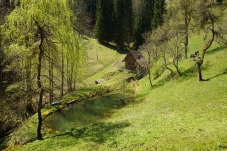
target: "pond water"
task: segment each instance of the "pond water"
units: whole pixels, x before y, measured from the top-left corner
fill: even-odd
[[[44,126],[53,130],[58,131],[63,131],[68,130],[72,128],[79,127],[98,122],[103,120],[109,117],[115,111],[123,106],[119,99],[121,95],[120,93],[112,92],[113,93],[108,93],[102,96],[95,97],[91,99],[84,101],[80,102],[75,105],[67,107],[58,112],[54,113],[46,118],[43,122]]]

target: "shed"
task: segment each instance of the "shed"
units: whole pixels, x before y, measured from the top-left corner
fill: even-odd
[[[95,80],[95,84],[100,84],[106,81],[103,79],[97,79],[99,80]]]
[[[138,68],[143,68],[141,69],[147,68],[147,63],[144,57],[140,51],[130,50],[122,61],[123,62],[125,62],[125,68],[129,70],[136,70]]]

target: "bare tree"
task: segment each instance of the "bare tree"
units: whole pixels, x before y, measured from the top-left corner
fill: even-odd
[[[202,52],[201,57],[199,57],[195,60],[195,64],[197,71],[198,77],[198,81],[204,81],[202,74],[201,68],[203,64],[205,59],[205,55],[207,51],[212,45],[216,38],[216,41],[220,41],[222,43],[227,43],[225,36],[226,27],[222,26],[220,22],[221,22],[221,18],[217,15],[219,15],[222,13],[217,14],[217,13],[212,12],[212,7],[209,7],[212,5],[208,5],[201,3],[198,10],[200,10],[198,14],[199,14],[198,18],[200,19],[200,25],[203,30],[204,32],[205,30],[205,39],[208,38],[210,39],[205,43],[205,44],[202,50]]]

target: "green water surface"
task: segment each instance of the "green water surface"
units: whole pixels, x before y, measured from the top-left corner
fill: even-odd
[[[109,93],[102,96],[98,96],[88,100],[85,100],[76,104],[72,106],[67,107],[58,112],[54,113],[46,118],[44,121],[44,126],[48,128],[50,128],[56,131],[63,131],[68,130],[72,128],[79,127],[94,123],[99,122],[109,117],[115,111],[123,106],[119,99],[122,95],[120,93],[112,92],[113,93]]]

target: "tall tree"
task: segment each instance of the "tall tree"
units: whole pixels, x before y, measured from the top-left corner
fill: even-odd
[[[132,13],[133,15],[132,6],[132,0],[124,0],[125,11],[124,12],[124,25],[123,27],[125,31],[124,41],[127,42],[128,48],[131,40],[132,32]]]
[[[207,51],[212,45],[214,41],[216,36],[218,33],[215,28],[217,21],[217,17],[213,14],[211,10],[209,10],[207,6],[201,3],[199,7],[200,8],[199,15],[200,15],[199,17],[201,20],[201,27],[205,29],[205,28],[208,30],[204,30],[211,33],[211,35],[210,40],[207,41],[205,45],[203,49],[202,48],[202,53],[201,57],[199,57],[196,61],[195,65],[197,69],[198,79],[198,81],[203,81],[201,67],[203,64],[205,58],[205,54]],[[205,33],[206,35],[208,34],[206,33]]]
[[[183,13],[184,22],[183,26],[185,27],[183,27],[184,33],[185,38],[183,44],[184,42],[184,57],[187,58],[188,49],[189,37],[189,26],[191,19],[191,15],[194,10],[195,6],[194,8],[194,4],[197,2],[194,0],[180,0],[180,9],[181,9]]]
[[[125,1],[119,0],[114,0],[114,22],[113,22],[115,29],[115,33],[114,40],[116,43],[116,44],[121,46],[125,44],[123,43],[127,43],[129,45],[132,35],[132,1],[130,0],[123,0]]]
[[[201,68],[203,64],[205,59],[205,55],[209,48],[213,45],[214,41],[219,42],[222,44],[226,45],[226,35],[225,18],[223,18],[222,14],[222,10],[220,7],[218,8],[211,4],[208,4],[201,2],[197,6],[197,11],[193,12],[195,13],[196,20],[198,20],[198,25],[197,27],[204,31],[204,35],[203,39],[205,40],[204,48],[203,46],[202,52],[200,52],[201,56],[197,57],[195,60],[195,65],[197,70],[198,80],[199,81],[204,81],[203,77],[202,76],[202,72]],[[209,40],[206,39],[208,38]]]
[[[194,0],[179,0],[175,1],[170,1],[168,5],[168,15],[170,15],[173,21],[174,19],[177,24],[178,22],[178,30],[184,34],[184,41],[181,42],[184,44],[184,56],[186,59],[188,54],[189,36],[190,24],[192,19],[194,15],[193,11],[194,12],[195,12],[199,2]]]
[[[143,33],[148,31],[151,30],[151,23],[153,15],[153,6],[154,0],[143,0],[139,1],[133,1],[133,17],[134,15],[133,31],[134,39],[136,42],[137,47],[142,44],[144,40],[142,36]]]
[[[4,55],[2,47],[2,39],[1,30],[1,26],[0,29],[0,94],[3,90],[3,64],[4,56],[3,58]]]
[[[21,57],[27,57],[34,56],[31,58],[35,59],[35,65],[37,65],[33,72],[36,77],[35,81],[37,85],[36,89],[38,93],[38,120],[37,135],[37,139],[42,139],[41,129],[42,125],[42,118],[41,111],[43,103],[44,88],[48,80],[52,80],[48,75],[44,74],[49,72],[45,72],[44,63],[45,60],[51,59],[49,54],[53,55],[59,52],[57,48],[59,47],[59,42],[64,42],[68,45],[72,45],[77,46],[79,42],[78,38],[79,37],[75,35],[73,27],[71,22],[72,14],[71,10],[69,8],[69,0],[64,1],[54,0],[50,2],[49,0],[43,0],[37,1],[33,0],[29,1],[25,0],[21,0],[19,6],[15,8],[7,18],[7,22],[4,26],[4,33],[6,37],[20,47],[25,47],[27,42],[33,44],[23,51],[19,53]],[[77,52],[79,57],[80,50],[74,50],[80,47],[74,47],[71,49],[66,51]],[[78,56],[77,64],[80,61]],[[57,54],[56,57],[60,57]]]
[[[166,4],[165,0],[154,0],[153,12],[152,25],[152,30],[157,28],[158,26],[162,25],[162,24],[164,20],[163,21],[163,16],[166,10]]]
[[[94,30],[95,36],[100,42],[104,42],[107,41],[107,42],[112,40],[114,36],[113,17],[113,0],[99,0],[98,3],[96,13],[96,22]]]

